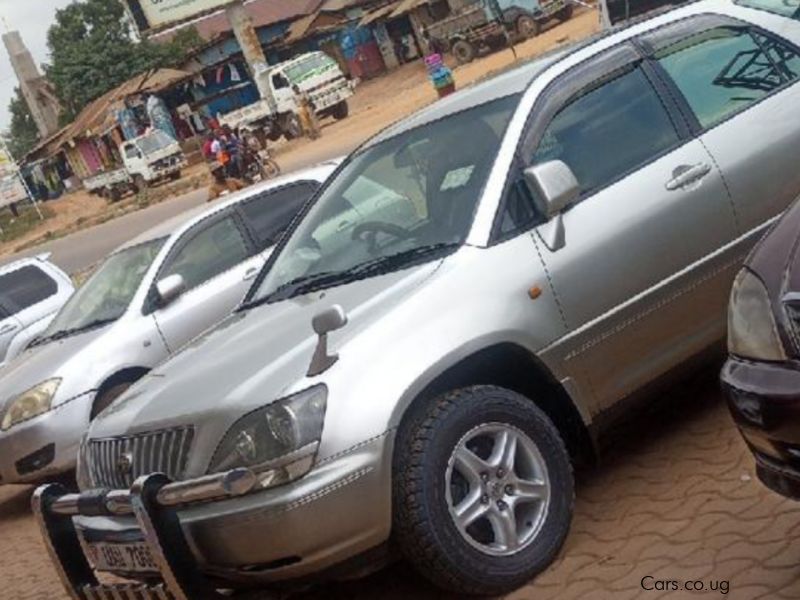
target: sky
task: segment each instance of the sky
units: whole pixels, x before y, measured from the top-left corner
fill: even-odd
[[[39,65],[48,61],[48,53],[46,39],[47,31],[54,20],[56,10],[70,4],[73,0],[0,0],[0,14],[10,29],[19,31],[24,41],[33,55],[35,62]],[[10,123],[10,117],[8,111],[8,105],[14,93],[14,89],[18,84],[9,60],[5,47],[0,44],[0,130],[6,130]],[[5,25],[0,24],[0,29],[5,32]]]

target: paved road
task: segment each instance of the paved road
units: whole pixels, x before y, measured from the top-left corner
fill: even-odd
[[[68,273],[78,271],[93,264],[122,244],[159,223],[202,203],[208,198],[207,190],[202,189],[151,206],[145,209],[131,213],[107,222],[46,243],[8,258],[5,263],[20,257],[35,255],[45,252],[51,252],[53,261]]]
[[[754,475],[753,460],[735,430],[718,391],[716,368],[668,391],[660,408],[613,433],[609,453],[599,468],[579,473],[575,520],[564,548],[553,566],[532,583],[509,596],[510,600],[670,600],[728,598],[739,600],[800,599],[800,503],[786,500],[762,487]],[[0,487],[0,597],[18,600],[61,600],[65,596],[49,563],[29,510],[30,487]],[[360,581],[319,586],[292,600],[407,600],[437,600],[446,598],[401,562]],[[657,590],[655,581],[675,581],[679,590]],[[705,592],[689,592],[685,588],[688,581],[705,586]]]

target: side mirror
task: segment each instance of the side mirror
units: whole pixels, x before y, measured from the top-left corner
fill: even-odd
[[[570,167],[560,160],[555,160],[529,167],[523,171],[525,182],[531,192],[538,209],[549,220],[580,197],[580,186]]]
[[[338,361],[338,355],[329,355],[328,351],[327,338],[328,334],[342,328],[347,324],[348,320],[347,316],[343,309],[339,304],[334,306],[316,315],[312,319],[312,327],[314,331],[319,337],[307,374],[308,377],[313,377],[321,374],[326,371]]]
[[[178,274],[172,274],[161,280],[156,283],[156,289],[158,296],[160,306],[166,306],[172,303],[186,291],[186,284],[182,275]]]
[[[318,335],[322,336],[342,328],[347,324],[348,320],[346,315],[342,307],[338,305],[334,306],[324,311],[319,313],[312,318],[312,328]]]

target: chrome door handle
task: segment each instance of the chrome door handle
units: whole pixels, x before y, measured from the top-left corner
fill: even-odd
[[[256,267],[252,267],[246,271],[243,277],[243,280],[246,281],[254,279],[257,275],[259,271],[260,270]]]
[[[669,191],[676,191],[692,183],[698,182],[711,172],[712,168],[710,164],[704,163],[693,165],[682,165],[676,168],[673,172],[673,179],[667,182],[665,187]]]

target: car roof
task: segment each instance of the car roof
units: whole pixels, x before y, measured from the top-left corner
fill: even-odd
[[[342,161],[340,157],[312,167],[281,176],[246,188],[212,204],[204,204],[188,210],[167,220],[135,237],[116,249],[114,253],[132,247],[155,240],[181,234],[187,229],[207,217],[238,203],[263,193],[295,182],[312,180],[323,182],[329,177]]]
[[[543,54],[538,55],[522,63],[516,62],[506,68],[488,74],[483,78],[401,120],[385,129],[367,143],[365,148],[418,127],[501,98],[524,92],[533,85],[537,78],[551,67],[559,67],[561,62],[565,70],[574,64],[658,26],[664,25],[692,15],[707,13],[726,14],[736,6],[731,0],[698,0],[679,5],[658,9],[624,23],[575,42],[559,46]]]

